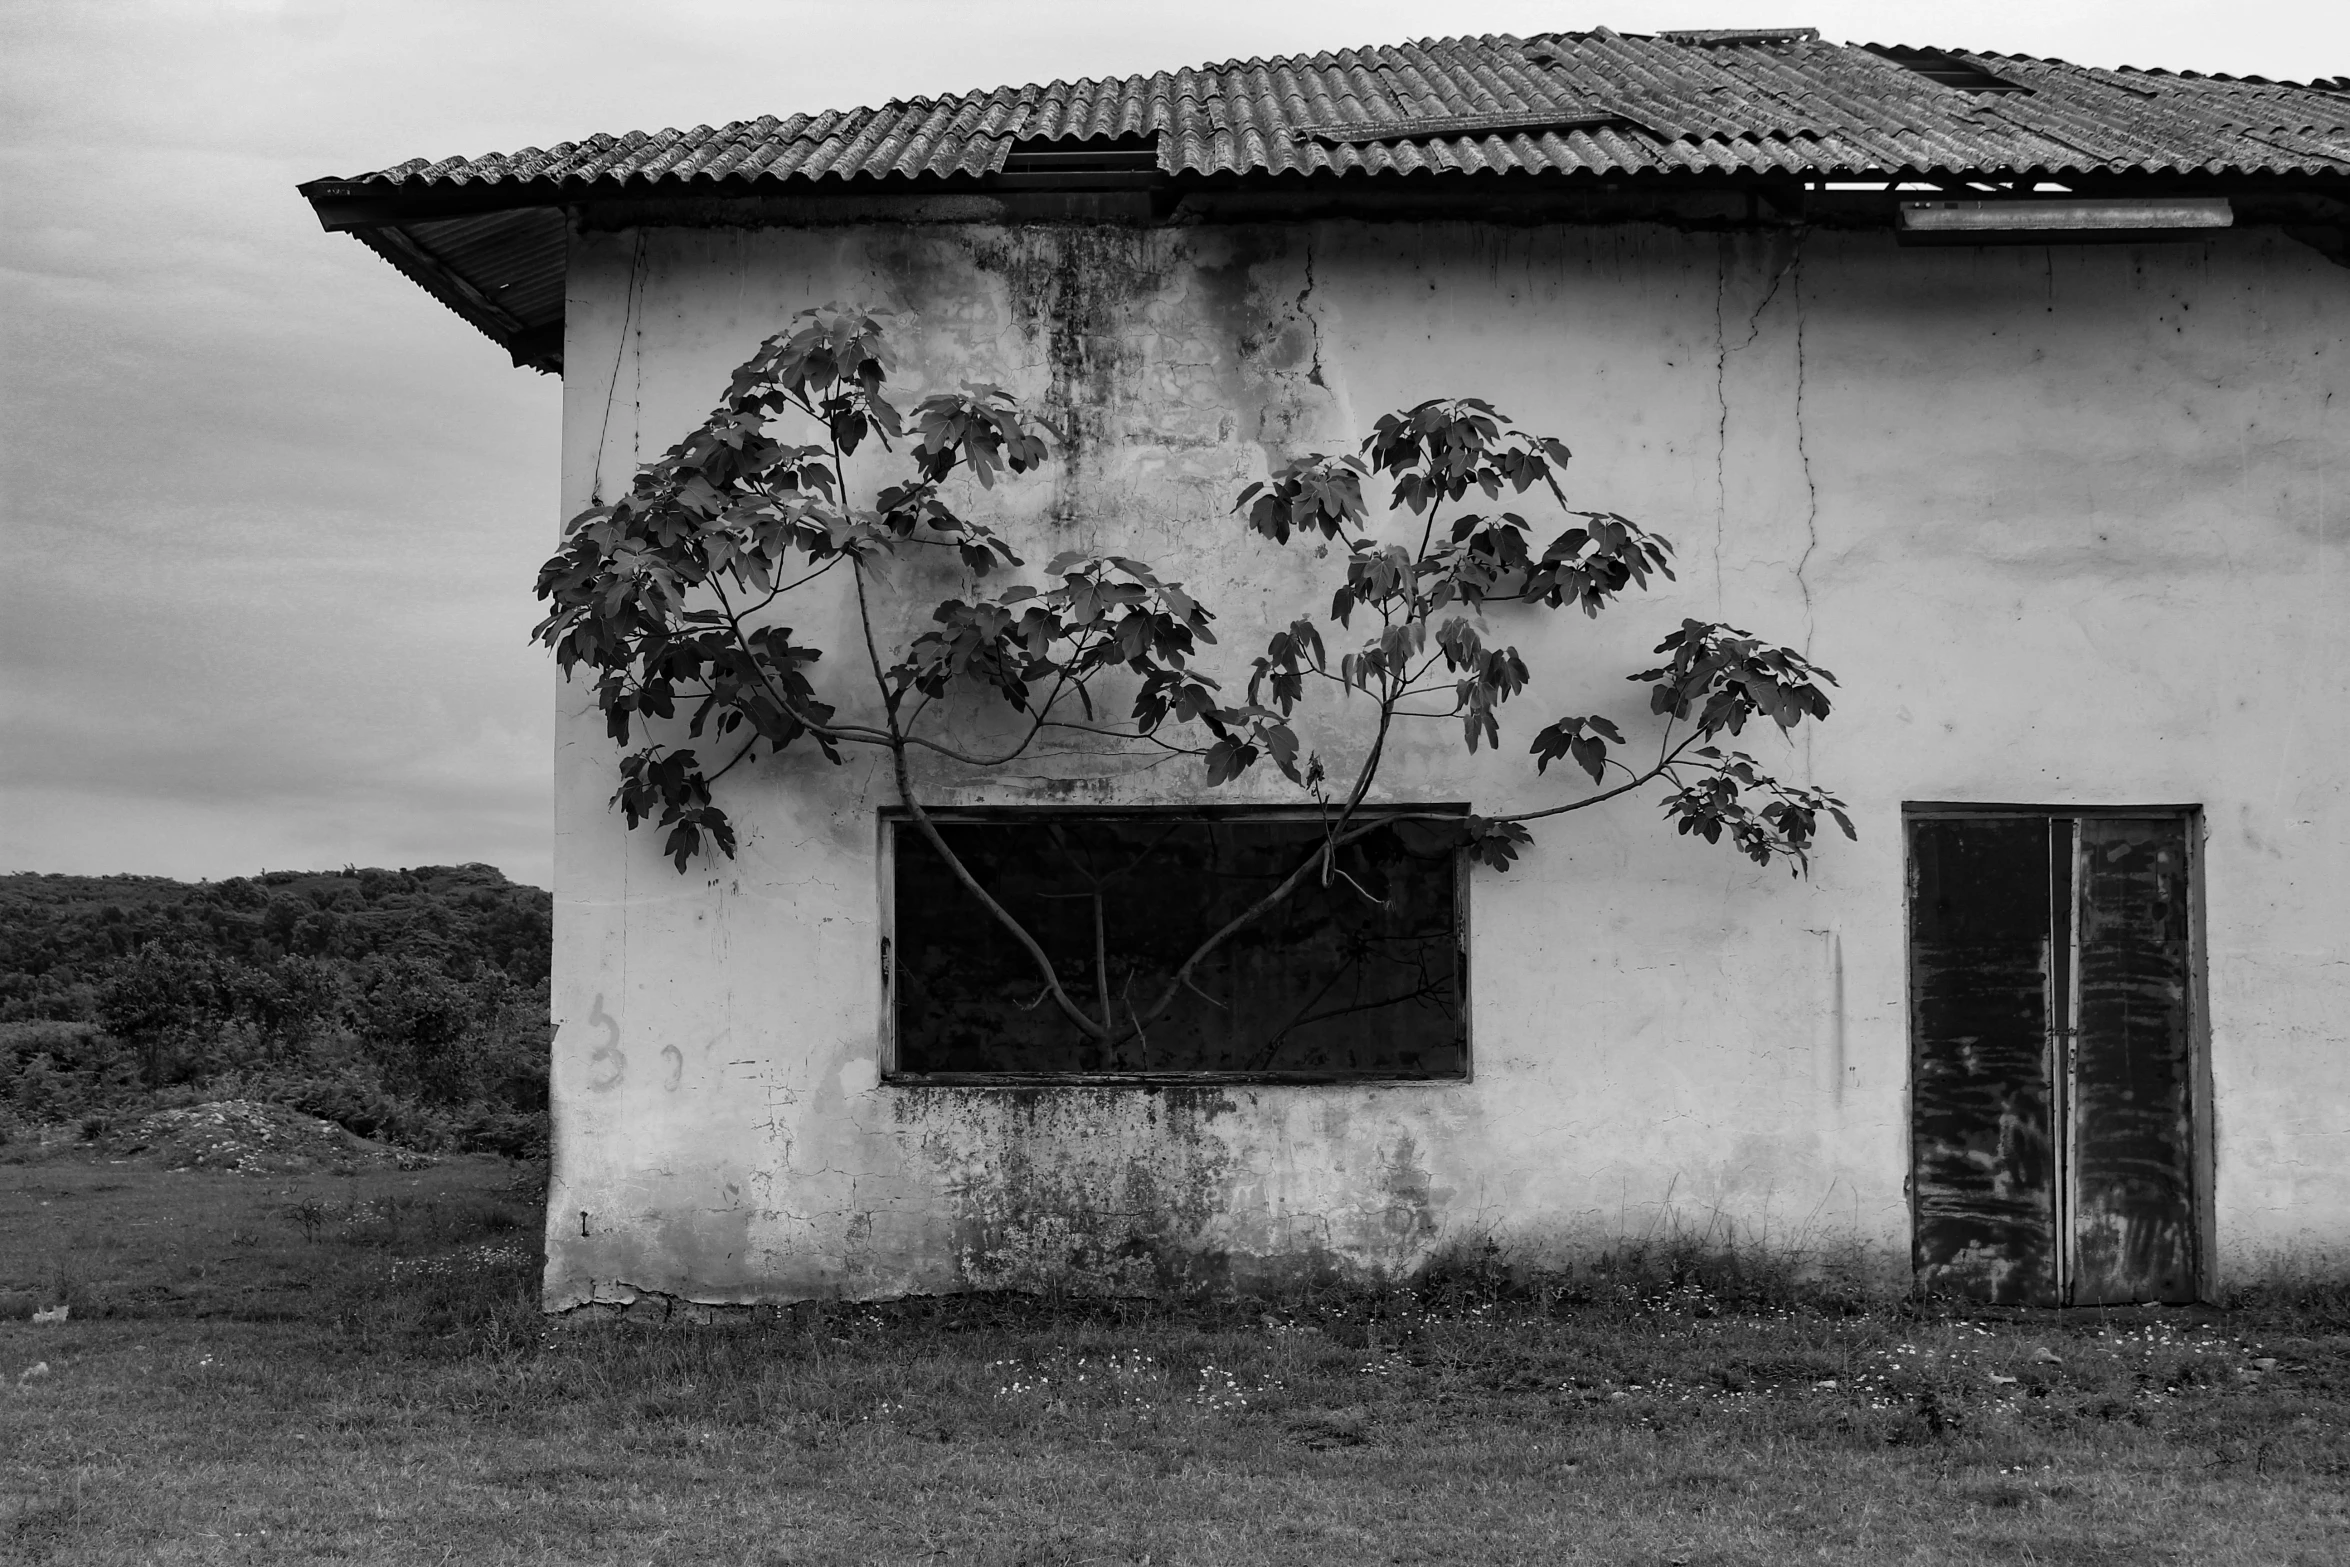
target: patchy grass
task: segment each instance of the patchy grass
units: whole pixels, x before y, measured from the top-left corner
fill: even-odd
[[[1590,1289],[1461,1268],[1419,1291],[1286,1302],[1109,1303],[989,1298],[784,1310],[731,1326],[551,1325],[534,1312],[537,1222],[531,1169],[478,1158],[411,1173],[284,1178],[165,1172],[71,1156],[0,1169],[0,1558],[63,1563],[228,1562],[1229,1563],[2338,1562],[2350,1537],[2350,1324],[2324,1302],[2272,1297],[2251,1311],[1971,1316],[1765,1296],[1740,1302],[1698,1281]],[[70,1321],[34,1326],[31,1312],[63,1301]]]

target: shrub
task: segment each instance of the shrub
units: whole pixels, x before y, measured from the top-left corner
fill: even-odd
[[[135,1063],[121,1042],[88,1023],[48,1020],[0,1024],[0,1095],[22,1119],[35,1123],[71,1119],[122,1096],[136,1085]]]

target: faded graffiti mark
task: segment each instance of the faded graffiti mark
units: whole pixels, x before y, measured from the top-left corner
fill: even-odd
[[[1391,1241],[1408,1249],[1436,1232],[1433,1185],[1429,1172],[1422,1167],[1415,1141],[1407,1134],[1400,1139],[1384,1169],[1382,1183],[1388,1199],[1382,1224]]]
[[[684,1061],[682,1052],[673,1044],[663,1046],[661,1054],[667,1064],[663,1082],[663,1089],[674,1092],[681,1082]]]
[[[589,1024],[609,1030],[609,1039],[590,1052],[590,1061],[599,1065],[603,1075],[591,1078],[588,1087],[598,1090],[609,1089],[618,1083],[626,1071],[626,1057],[619,1047],[620,1030],[617,1021],[605,1012],[603,994],[597,993],[591,1009]]]

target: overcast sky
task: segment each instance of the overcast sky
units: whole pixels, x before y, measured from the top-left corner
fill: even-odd
[[[2298,79],[2350,72],[2350,6],[2334,0],[1817,3],[1298,0],[1132,5],[1090,0],[774,0],[759,4],[599,3],[9,0],[0,13],[0,717],[0,869],[222,877],[268,869],[485,860],[541,886],[548,880],[553,670],[528,643],[531,574],[556,537],[558,382],[523,370],[350,238],[322,234],[293,185],[402,161],[974,88],[1462,33],[1810,24],[1831,39],[1925,44]]]

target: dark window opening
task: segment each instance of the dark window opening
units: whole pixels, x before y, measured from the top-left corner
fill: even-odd
[[[1135,812],[965,813],[934,819],[953,853],[1047,951],[1068,993],[1097,1018],[1105,999],[1128,1037],[1104,1042],[1080,1029],[1049,998],[1031,954],[964,886],[915,823],[888,820],[893,923],[888,958],[894,1012],[895,1076],[901,1080],[1238,1077],[1282,1081],[1464,1078],[1467,1074],[1465,915],[1457,831],[1444,821],[1390,819],[1338,852],[1327,885],[1317,872],[1287,901],[1233,935],[1200,963],[1164,1013],[1147,1016],[1200,944],[1276,887],[1321,844],[1318,816]]]
[[[2029,94],[2030,88],[1998,76],[1961,58],[1938,51],[1913,47],[1868,45],[1868,51],[1953,90],[1977,94]]]
[[[1065,176],[1111,174],[1154,175],[1160,172],[1158,136],[1148,133],[1086,139],[1032,138],[1016,141],[1007,153],[1000,173],[1012,176]]]

